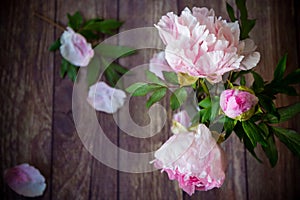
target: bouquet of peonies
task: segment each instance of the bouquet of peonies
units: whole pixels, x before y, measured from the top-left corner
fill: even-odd
[[[294,96],[298,95],[293,85],[300,83],[300,68],[285,76],[287,55],[281,58],[274,72],[273,81],[265,82],[261,76],[253,70],[259,62],[260,55],[253,40],[249,39],[249,34],[256,21],[248,18],[245,0],[236,0],[236,4],[239,11],[239,18],[235,17],[233,8],[227,3],[226,7],[232,23],[216,16],[213,9],[201,8],[185,8],[179,16],[171,12],[162,17],[156,25],[159,35],[165,46],[165,50],[154,55],[146,72],[147,82],[137,82],[126,88],[126,92],[134,96],[149,96],[145,107],[150,108],[153,104],[161,100],[170,91],[170,108],[176,112],[173,117],[171,131],[174,135],[169,138],[155,153],[155,159],[151,162],[156,168],[166,172],[171,180],[177,180],[181,188],[191,196],[196,190],[206,191],[216,187],[221,187],[225,179],[225,172],[227,164],[225,153],[220,145],[234,132],[244,144],[248,151],[261,163],[254,150],[257,144],[261,145],[272,167],[276,165],[278,157],[275,141],[275,136],[288,147],[296,155],[300,156],[300,135],[292,130],[274,126],[274,125],[288,120],[300,112],[300,103],[284,107],[277,108],[273,101],[278,93]],[[63,78],[66,74],[74,82],[79,68],[88,66],[87,75],[87,81],[90,86],[87,101],[94,109],[108,113],[114,113],[125,103],[126,93],[122,90],[114,87],[119,87],[118,81],[128,70],[115,62],[109,64],[105,58],[116,59],[121,55],[126,56],[136,52],[131,48],[123,46],[105,44],[98,48],[93,49],[102,37],[111,34],[123,24],[116,20],[107,20],[96,18],[84,22],[82,16],[77,12],[73,15],[68,15],[69,21],[67,29],[60,27],[64,32],[61,37],[50,46],[50,51],[60,50],[62,58],[60,74]],[[5,171],[5,178],[10,187],[19,194],[26,196],[38,196],[42,194],[46,187],[44,178],[37,169],[27,164],[23,164]],[[109,85],[102,81],[98,82],[98,75],[102,70]],[[187,109],[188,105],[194,105],[194,113]],[[102,59],[92,60],[95,54]],[[101,66],[109,67],[100,70]],[[44,16],[38,16],[48,21]],[[92,65],[88,64],[97,61]]]
[[[252,69],[259,63],[260,53],[256,51],[256,46],[253,40],[249,39],[249,33],[255,24],[255,20],[248,19],[245,1],[236,0],[240,15],[239,20],[235,17],[233,8],[227,3],[227,11],[232,22],[228,22],[220,17],[216,17],[213,9],[202,8],[184,9],[179,16],[171,12],[161,18],[155,26],[158,30],[160,37],[165,45],[165,50],[154,55],[150,62],[150,69],[146,73],[148,81],[135,83],[125,90],[135,96],[142,96],[150,93],[146,106],[149,107],[163,98],[170,89],[170,107],[174,110],[182,109],[174,115],[171,130],[174,135],[155,152],[154,166],[168,174],[169,179],[178,181],[180,187],[191,196],[197,190],[209,190],[215,187],[220,187],[225,180],[226,160],[225,155],[220,145],[234,132],[244,144],[248,151],[261,163],[254,150],[257,144],[261,145],[272,167],[276,165],[278,157],[275,141],[275,136],[288,147],[293,153],[300,155],[300,135],[292,130],[274,126],[273,124],[284,122],[300,112],[300,103],[284,107],[277,108],[273,101],[279,93],[294,96],[298,95],[293,85],[300,82],[300,70],[298,69],[285,76],[286,63],[287,55],[280,60],[274,72],[274,76],[272,82],[265,82],[261,76]],[[190,114],[184,108],[187,96],[193,94],[198,112]]]

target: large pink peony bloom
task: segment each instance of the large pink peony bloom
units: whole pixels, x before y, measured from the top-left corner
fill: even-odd
[[[97,82],[97,83],[93,85],[90,87],[87,99],[88,103],[92,106],[98,111],[102,111],[108,113],[115,113],[119,108],[123,106],[125,101],[126,95],[124,91],[108,86],[105,82]]]
[[[4,173],[4,178],[7,183],[12,190],[21,195],[28,197],[32,197],[41,196],[46,188],[45,179],[40,173],[39,170],[33,167],[26,163],[25,163],[23,164],[22,164],[6,170]]]
[[[60,52],[63,58],[64,58],[71,63],[77,66],[86,66],[89,64],[90,60],[94,55],[94,51],[92,48],[90,43],[87,43],[86,39],[81,35],[77,33],[75,33],[73,29],[69,27],[67,27],[67,31],[66,32],[65,30],[60,39],[61,44],[60,48]]]
[[[214,83],[221,81],[224,73],[234,70],[247,70],[256,66],[260,58],[260,54],[254,51],[256,47],[250,39],[243,41],[239,41],[240,32],[238,22],[227,22],[220,18],[216,18],[213,9],[209,10],[206,8],[199,8],[193,7],[192,12],[187,8],[185,8],[179,17],[171,12],[161,18],[160,22],[155,26],[158,28],[160,36],[166,46],[165,57],[171,68],[175,71],[189,74],[191,76],[205,78]]]
[[[245,120],[249,119],[254,113],[255,109],[255,105],[256,106],[258,102],[258,98],[253,94],[252,94],[248,91],[244,91],[236,89],[229,89],[224,91],[223,91],[220,96],[220,106],[223,111],[225,114],[227,116],[234,119]]]
[[[184,132],[174,135],[159,149],[155,153],[155,157],[154,164],[156,168],[161,169],[166,172],[171,180],[177,180],[181,188],[191,196],[196,190],[206,191],[216,187],[220,187],[223,183],[225,178],[226,161],[224,152],[216,142],[208,128],[201,123],[197,128],[196,132]]]

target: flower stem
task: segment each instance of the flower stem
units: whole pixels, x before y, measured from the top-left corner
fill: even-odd
[[[66,29],[62,26],[58,24],[52,20],[34,11],[34,15],[46,22],[47,22],[52,25],[63,31]]]
[[[209,96],[210,94],[206,84],[205,85],[204,79],[200,79],[200,83],[205,93]]]

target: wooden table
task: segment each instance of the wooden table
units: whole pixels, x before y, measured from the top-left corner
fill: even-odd
[[[16,0],[11,0],[1,4],[1,33],[0,37],[1,55],[1,103],[0,174],[0,193],[1,199],[26,199],[13,193],[3,181],[3,173],[5,169],[20,163],[27,162],[39,168],[47,180],[47,188],[44,196],[37,199],[167,199],[296,199],[300,199],[300,160],[287,150],[285,146],[278,141],[279,159],[276,168],[271,168],[264,157],[260,148],[258,148],[258,155],[263,158],[264,164],[259,164],[244,148],[235,136],[225,142],[224,146],[229,162],[226,181],[221,189],[215,189],[208,192],[198,192],[191,197],[178,188],[177,183],[168,180],[167,175],[157,171],[149,173],[134,174],[117,171],[102,164],[91,156],[83,146],[76,132],[72,115],[72,81],[58,77],[61,58],[59,53],[50,53],[47,49],[51,43],[61,35],[61,31],[35,17],[32,13],[36,11],[64,25],[67,23],[66,13],[73,13],[78,10],[87,18],[96,17],[115,18],[125,22],[119,32],[139,27],[151,26],[159,20],[162,15],[170,11],[178,13],[186,6],[210,7],[214,9],[217,15],[227,18],[224,1],[216,0],[172,0],[168,1],[124,0],[91,0],[87,1],[55,0],[51,1],[33,0],[22,1]],[[273,1],[261,0],[249,0],[247,4],[249,9],[249,17],[257,19],[257,23],[251,34],[261,53],[261,60],[256,70],[266,79],[270,80],[278,59],[288,51],[288,72],[299,66],[300,58],[300,3],[296,0],[277,0]],[[144,152],[158,148],[169,136],[169,123],[162,132],[149,140],[133,138],[120,131],[115,124],[111,115],[98,113],[99,121],[112,142],[129,151]],[[144,98],[137,98],[133,102],[133,118],[140,124],[146,124],[148,120],[147,112],[144,108]],[[141,54],[120,61],[127,66],[133,67],[142,63],[147,63],[153,52],[144,50]],[[292,97],[280,96],[276,101],[277,105],[286,105],[300,100],[298,97]],[[299,114],[298,117],[283,125],[300,131]]]

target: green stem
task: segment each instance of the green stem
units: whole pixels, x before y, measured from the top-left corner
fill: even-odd
[[[205,85],[204,79],[200,79],[200,83],[205,93],[209,96],[210,94],[206,84]]]

